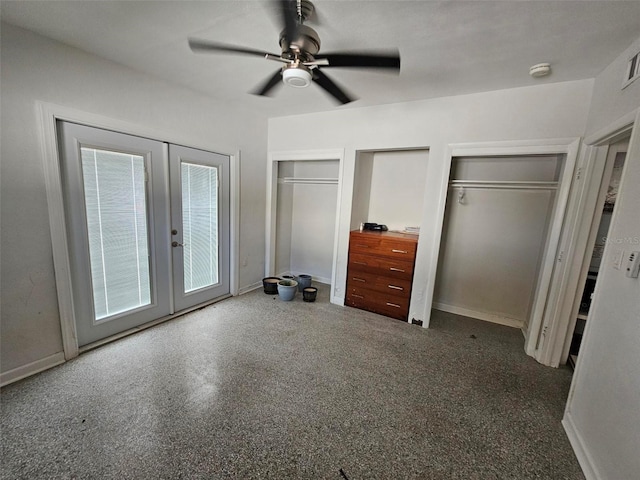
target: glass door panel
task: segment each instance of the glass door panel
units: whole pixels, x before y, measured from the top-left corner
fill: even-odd
[[[184,293],[190,292],[217,284],[219,276],[218,267],[219,260],[218,243],[219,234],[218,229],[218,168],[214,167],[183,162],[181,166],[182,188],[182,229],[183,233]]]
[[[176,310],[182,310],[229,294],[229,157],[192,148],[170,145],[170,161],[172,210],[172,234],[174,281],[174,300]]]
[[[60,139],[62,175],[76,325],[79,346],[85,345],[171,314],[171,287],[170,240],[168,218],[168,161],[164,143],[66,122],[58,122]]]
[[[146,190],[144,156],[134,155],[81,146],[82,168],[91,275],[95,321],[151,304],[151,290],[149,256],[149,242],[147,220],[147,194]]]

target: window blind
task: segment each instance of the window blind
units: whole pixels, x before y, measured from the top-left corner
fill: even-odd
[[[91,277],[96,321],[123,312],[150,304],[151,298],[147,216],[147,204],[144,160],[142,156],[82,147],[81,153],[90,256]]]
[[[186,293],[216,284],[218,279],[218,173],[217,168],[183,162],[181,166],[182,196],[184,269],[184,289]]]

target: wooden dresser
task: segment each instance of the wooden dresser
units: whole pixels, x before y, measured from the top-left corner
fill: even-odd
[[[345,305],[369,311],[397,319],[406,321],[408,317],[418,236],[394,232],[352,231],[350,236]]]

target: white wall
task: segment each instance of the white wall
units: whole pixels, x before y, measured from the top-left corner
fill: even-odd
[[[431,305],[444,208],[443,201],[448,176],[447,149],[449,144],[468,142],[548,139],[566,137],[579,137],[584,133],[593,84],[592,80],[561,83],[373,107],[339,109],[318,114],[275,118],[269,119],[269,151],[291,151],[344,148],[343,184],[338,236],[338,266],[335,288],[331,296],[337,301],[344,298],[349,233],[350,229],[356,157],[357,150],[374,150],[420,148],[428,148],[429,152],[424,189],[424,205],[413,290],[409,318],[424,319],[425,305]],[[290,132],[300,125],[313,125],[317,135],[291,137]]]
[[[633,250],[640,250],[640,156],[640,125],[636,124],[632,135],[619,194],[609,236],[613,241],[606,245],[598,277],[598,281],[579,355],[578,364],[573,381],[564,421],[565,425],[583,466],[589,478],[614,479],[636,478],[640,469],[640,340],[640,280],[626,278],[624,271],[613,268],[613,255],[620,247],[627,253]],[[640,108],[640,80],[620,91],[623,76],[629,54],[637,52],[640,47],[640,39],[597,77],[589,120],[589,134],[600,131],[620,118]]]
[[[621,90],[628,62],[630,55],[640,52],[640,39],[638,39],[624,52],[620,55],[598,76],[594,85],[593,96],[587,124],[586,134],[590,135],[611,124],[627,113],[636,109],[640,103],[640,79]]]
[[[3,373],[41,361],[59,353],[62,349],[41,149],[39,141],[36,101],[47,102],[140,126],[166,136],[169,141],[231,154],[241,151],[240,271],[239,276],[240,287],[260,280],[264,270],[264,249],[265,197],[264,166],[266,159],[266,119],[169,84],[10,25],[2,23],[2,69],[1,86],[2,108],[1,223],[2,312],[1,367]]]
[[[555,196],[553,192],[545,190],[467,189],[463,203],[457,202],[457,189],[448,197],[445,227],[434,295],[434,308],[521,328],[528,322],[536,287]]]
[[[369,221],[369,203],[371,195],[371,181],[373,173],[373,158],[374,152],[359,152],[357,156],[354,169],[354,180],[350,229],[354,230],[359,228],[360,224]]]

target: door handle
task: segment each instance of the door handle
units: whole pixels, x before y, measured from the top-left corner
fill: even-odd
[[[173,241],[171,245],[173,246],[171,247],[182,247],[187,245],[185,244],[183,244],[176,241]]]

